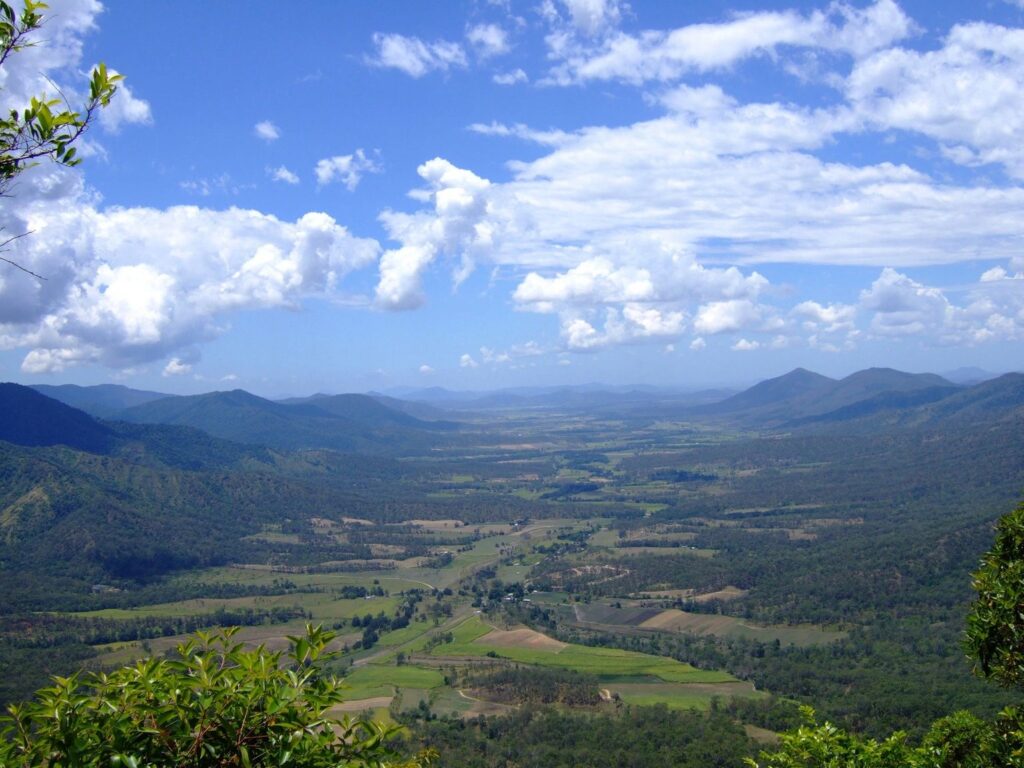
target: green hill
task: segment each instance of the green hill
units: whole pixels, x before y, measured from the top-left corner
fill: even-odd
[[[190,426],[224,439],[282,450],[327,449],[345,452],[386,453],[427,447],[435,438],[429,425],[403,413],[390,409],[365,395],[344,395],[288,404],[271,401],[241,390],[191,396],[164,398],[125,410],[118,415],[126,421]]]

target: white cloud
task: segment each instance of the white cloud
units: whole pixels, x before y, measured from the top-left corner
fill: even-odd
[[[280,130],[275,124],[267,120],[257,122],[254,128],[254,134],[259,138],[267,142],[273,142],[280,138]]]
[[[730,347],[734,351],[753,351],[758,349],[762,346],[758,341],[754,341],[741,338]]]
[[[376,56],[371,59],[370,63],[381,67],[398,69],[413,77],[418,78],[432,71],[441,71],[445,72],[454,67],[465,67],[467,63],[465,52],[459,44],[441,40],[429,44],[418,38],[394,34],[377,33],[372,37],[377,50]]]
[[[555,32],[548,39],[550,54],[561,62],[551,72],[550,82],[564,85],[595,80],[618,80],[638,84],[651,80],[673,81],[688,73],[726,68],[752,56],[775,55],[780,47],[797,47],[845,53],[858,57],[887,46],[909,34],[913,24],[893,0],[878,0],[863,11],[835,2],[827,12],[817,11],[804,15],[791,11],[748,13],[724,22],[695,24],[669,31],[651,30],[635,34],[618,33],[606,35],[595,45]]]
[[[336,181],[343,183],[349,191],[354,191],[361,180],[363,175],[367,173],[378,173],[382,170],[375,160],[366,156],[361,147],[351,154],[335,156],[319,160],[314,170],[318,185],[323,186]]]
[[[1024,30],[983,23],[973,23],[954,26],[941,49],[925,52],[900,48],[882,50],[857,64],[849,76],[845,88],[846,96],[868,123],[882,129],[892,128],[918,132],[939,141],[948,159],[964,165],[1001,164],[1016,178],[1024,178],[1024,150],[1018,138],[1024,130]]]
[[[744,330],[764,330],[773,327],[772,323],[767,321],[766,315],[770,312],[767,308],[748,299],[732,299],[725,301],[716,301],[705,304],[700,307],[694,322],[694,329],[700,333],[713,335]]]
[[[434,369],[430,365],[426,364],[422,364],[418,369],[420,374],[425,375],[429,375],[434,373]]]
[[[483,135],[505,137],[515,137],[543,145],[552,146],[557,146],[566,142],[572,138],[571,134],[558,130],[547,130],[547,131],[532,129],[528,125],[520,123],[509,125],[493,121],[489,123],[474,123],[468,126],[468,130]]]
[[[509,42],[507,32],[497,24],[478,24],[469,29],[466,34],[466,38],[473,46],[480,58],[489,58],[506,53],[512,49]]]
[[[416,194],[419,200],[433,203],[433,211],[410,214],[387,211],[379,216],[391,238],[402,243],[401,247],[386,251],[380,260],[380,277],[376,290],[377,303],[381,308],[398,310],[415,308],[424,302],[420,282],[423,273],[439,254],[460,254],[462,261],[460,268],[465,275],[477,252],[490,251],[494,244],[494,230],[484,219],[488,211],[486,195],[491,183],[438,157],[421,165],[417,170],[428,186]]]
[[[138,124],[147,125],[152,124],[153,120],[150,106],[147,101],[135,97],[126,83],[122,81],[117,85],[117,89],[108,106],[99,112],[99,122],[107,130],[113,133],[118,132],[123,124]]]
[[[860,293],[860,307],[871,314],[870,333],[880,337],[918,337],[934,343],[970,345],[996,340],[1013,341],[1024,339],[1024,293],[1016,283],[1016,278],[982,279],[967,291],[967,304],[959,305],[952,303],[941,289],[923,284],[895,270],[886,268],[869,288]]]
[[[509,86],[528,82],[529,78],[525,71],[519,67],[511,71],[495,74],[492,78],[493,82],[499,85]]]
[[[176,357],[169,360],[161,374],[165,377],[184,375],[192,372],[192,366]]]
[[[604,311],[603,327],[597,327],[584,317],[568,312],[562,313],[561,335],[567,347],[573,350],[591,350],[603,347],[675,337],[685,331],[687,318],[685,312],[660,309],[636,304],[626,304],[621,309],[609,308]]]
[[[42,10],[43,26],[23,41],[23,47],[5,62],[1,73],[0,110],[5,113],[13,109],[22,109],[35,97],[45,94],[52,98],[67,98],[73,109],[88,100],[87,70],[82,61],[84,37],[96,28],[96,19],[104,8],[98,0],[64,0]],[[122,80],[108,106],[98,112],[98,123],[108,132],[115,133],[125,124],[148,124],[153,121],[149,102],[136,96],[128,85]],[[102,148],[92,142],[81,140],[76,144],[80,156],[102,152]],[[109,74],[117,74],[116,70],[109,68]]]
[[[707,344],[703,337],[695,337],[691,342],[689,346],[691,350],[696,351],[700,351],[706,348]]]
[[[344,275],[375,263],[380,249],[375,241],[356,238],[325,213],[309,213],[292,222],[248,209],[213,210],[195,207],[98,209],[82,186],[77,172],[39,167],[24,175],[16,212],[0,216],[10,229],[35,233],[11,245],[10,257],[48,279],[44,283],[14,272],[0,273],[0,348],[30,348],[22,368],[31,372],[58,370],[74,364],[92,362],[120,369],[160,358],[214,337],[224,330],[223,317],[234,310],[298,306],[306,296],[333,297]]]
[[[950,303],[939,289],[926,286],[891,268],[885,268],[870,288],[861,292],[860,303],[865,310],[873,313],[871,328],[873,333],[885,336],[922,335],[942,328],[952,310]]]
[[[300,183],[300,177],[285,166],[281,165],[276,168],[272,168],[268,169],[268,173],[273,181],[286,183],[290,185],[296,185]]]
[[[503,351],[496,350],[490,347],[483,346],[479,349],[481,360],[484,364],[499,365],[510,363],[518,359],[542,356],[547,352],[536,342],[532,340],[521,344],[515,344]]]
[[[477,368],[479,364],[469,353],[465,353],[461,355],[459,363],[460,367],[465,368]]]

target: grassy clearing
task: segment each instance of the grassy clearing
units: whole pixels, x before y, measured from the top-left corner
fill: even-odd
[[[316,621],[336,620],[369,613],[376,614],[381,611],[389,614],[395,610],[400,599],[396,597],[375,597],[371,599],[337,599],[330,591],[235,598],[202,598],[123,609],[106,609],[77,613],[76,616],[112,619],[128,619],[148,617],[175,617],[196,616],[215,613],[221,610],[235,611],[248,609],[259,610],[296,607],[311,613]]]
[[[815,626],[759,626],[745,623],[734,617],[712,614],[695,614],[673,609],[669,609],[641,623],[639,627],[644,629],[705,635],[742,637],[768,642],[777,640],[781,643],[803,646],[832,642],[846,636],[846,632],[830,630]]]
[[[349,699],[366,699],[383,696],[394,696],[397,689],[432,689],[442,686],[444,682],[443,676],[436,670],[408,665],[396,666],[364,665],[353,669],[344,679]]]
[[[736,679],[724,672],[699,670],[670,658],[660,657],[625,650],[568,644],[563,647],[536,647],[524,634],[524,643],[531,647],[519,647],[489,644],[485,636],[493,629],[475,616],[460,624],[453,633],[455,642],[436,647],[432,654],[436,656],[485,656],[489,654],[521,663],[570,669],[603,677],[651,677],[668,682],[718,683],[732,682]]]

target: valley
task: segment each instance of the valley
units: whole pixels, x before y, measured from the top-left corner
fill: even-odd
[[[0,448],[0,588],[6,597],[0,622],[0,698],[15,702],[56,674],[106,669],[169,652],[197,630],[237,624],[240,641],[280,649],[310,621],[337,633],[330,670],[344,677],[349,691],[339,712],[367,711],[386,721],[430,723],[432,718],[516,717],[537,706],[611,714],[660,704],[672,711],[721,711],[762,740],[796,722],[798,704],[807,704],[848,727],[871,735],[899,727],[914,733],[955,707],[990,715],[1011,700],[1009,695],[972,677],[960,646],[972,572],[991,539],[992,525],[1024,489],[1024,376],[1012,375],[966,388],[906,374],[868,371],[839,383],[799,371],[708,405],[701,394],[557,393],[506,402],[411,403],[405,411],[365,395],[276,403],[251,396],[150,399],[128,392],[121,411],[107,389],[98,405],[76,390],[74,402],[96,417],[25,388],[7,384],[2,394],[33,418],[7,425]],[[353,440],[374,448],[357,454],[337,449]],[[258,412],[267,426],[245,426]],[[150,421],[133,421],[147,407]]]

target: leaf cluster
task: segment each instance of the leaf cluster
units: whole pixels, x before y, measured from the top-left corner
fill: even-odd
[[[79,109],[74,109],[65,98],[33,97],[24,110],[12,109],[6,117],[0,117],[0,195],[6,194],[14,178],[44,157],[66,166],[76,166],[80,161],[74,143],[88,127],[98,109],[108,105],[122,76],[109,73],[105,65],[101,62],[91,72],[88,97]],[[20,13],[6,0],[0,0],[0,68],[11,55],[35,44],[30,36],[42,27],[46,4],[37,0],[24,0]]]
[[[178,647],[178,658],[144,660],[109,674],[55,679],[53,685],[40,691],[32,702],[9,708],[0,745],[0,765],[15,768],[44,765],[54,768],[149,768],[235,766],[295,766],[299,768],[354,766],[377,768],[392,765],[386,741],[398,730],[372,721],[331,718],[330,709],[343,700],[341,681],[322,674],[319,665],[331,655],[326,650],[334,634],[307,624],[305,635],[290,637],[289,652],[269,652],[262,646],[250,651],[234,640],[237,628],[197,634],[196,638]],[[403,766],[413,768],[430,759],[427,755]]]

